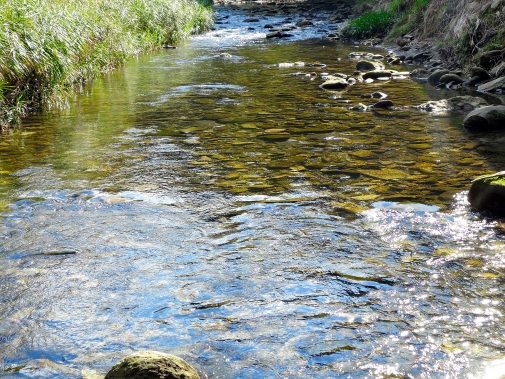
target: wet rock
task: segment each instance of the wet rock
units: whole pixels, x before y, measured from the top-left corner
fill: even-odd
[[[493,174],[480,177],[473,181],[468,195],[468,199],[472,208],[478,211],[484,211],[496,216],[505,216],[505,171],[504,171]]]
[[[438,85],[441,77],[445,75],[450,73],[450,71],[445,69],[437,69],[439,70],[435,70],[431,75],[429,75],[428,79],[427,79],[430,84],[434,85]]]
[[[258,22],[261,20],[257,18],[247,18],[243,20],[243,22],[248,23]]]
[[[382,71],[375,71],[367,72],[362,75],[362,78],[365,80],[370,79],[389,78],[393,75],[392,74],[391,71],[384,71],[380,70]]]
[[[197,371],[184,360],[176,356],[154,351],[143,351],[127,356],[110,370],[105,377],[105,379],[195,379],[200,379]]]
[[[471,132],[478,132],[499,131],[497,130],[505,131],[505,105],[494,105],[492,106],[487,106],[475,109],[466,116],[464,120],[464,127]]]
[[[347,82],[345,79],[335,77],[333,78],[328,80],[323,83],[322,83],[320,87],[327,90],[341,90],[347,88],[349,84]]]
[[[382,100],[372,105],[371,107],[375,109],[389,109],[393,107],[394,105],[394,103],[390,100]]]
[[[470,111],[475,109],[481,107],[488,105],[487,101],[479,97],[467,96],[458,96],[437,101],[430,101],[413,107],[420,110],[438,113],[452,111]]]
[[[477,90],[481,92],[495,92],[504,91],[505,89],[505,76],[500,77],[489,82],[487,82],[478,86]]]
[[[443,85],[451,83],[454,84],[459,84],[464,82],[464,79],[457,75],[452,73],[448,73],[441,76],[439,80],[439,84],[443,84]]]
[[[478,77],[483,81],[491,79],[491,76],[487,71],[480,67],[474,67],[470,69],[470,76],[473,77],[477,76]]]
[[[364,60],[360,60],[356,65],[356,70],[363,72],[373,71],[384,70],[384,65],[381,64],[377,62],[368,61]]]
[[[266,29],[273,29],[274,27],[274,26],[270,24],[267,24],[263,27]]]

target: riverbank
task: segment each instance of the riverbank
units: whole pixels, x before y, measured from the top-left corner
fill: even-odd
[[[367,40],[374,44],[380,43],[395,46],[406,61],[425,65],[431,68],[442,66],[449,69],[463,69],[465,74],[472,75],[472,68],[479,67],[489,72],[491,77],[500,77],[505,74],[505,2],[501,0],[467,1],[453,0],[449,3],[437,0],[385,0],[379,1],[362,0],[354,2],[354,16],[347,24],[342,31],[343,36],[349,39],[362,41]]]
[[[71,92],[96,77],[119,66],[132,56],[170,44],[176,43],[190,34],[208,29],[212,23],[211,3],[205,0],[181,0],[169,1],[157,0],[146,2],[138,0],[78,0],[56,1],[12,0],[2,5],[0,16],[0,128],[15,124],[22,117],[35,110],[64,106]]]

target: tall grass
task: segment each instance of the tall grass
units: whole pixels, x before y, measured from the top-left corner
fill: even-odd
[[[379,10],[377,11],[372,11],[366,12],[357,18],[350,21],[342,31],[344,36],[348,38],[355,38],[360,39],[374,37],[381,37],[385,36],[395,22],[396,16],[394,12],[387,10]]]
[[[0,126],[12,124],[29,111],[43,107],[63,106],[70,91],[87,81],[122,64],[127,58],[158,47],[167,43],[175,43],[192,33],[201,31],[210,26],[212,21],[212,13],[209,0],[0,0]]]

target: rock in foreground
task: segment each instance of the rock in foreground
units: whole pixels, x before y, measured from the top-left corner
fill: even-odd
[[[473,181],[472,185],[469,192],[468,199],[473,209],[480,211],[484,211],[496,216],[505,216],[505,170],[494,174],[480,177]]]
[[[495,105],[493,106],[487,106],[475,109],[467,115],[464,121],[464,127],[471,132],[484,132],[501,130],[505,131],[505,105]]]
[[[114,366],[107,374],[105,379],[200,379],[197,371],[184,360],[176,356],[154,351],[143,351],[127,356],[120,362]]]

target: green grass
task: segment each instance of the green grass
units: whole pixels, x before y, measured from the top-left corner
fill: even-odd
[[[129,57],[158,48],[166,43],[175,43],[191,34],[208,28],[212,21],[211,3],[206,0],[0,0],[0,127],[12,124],[31,111],[39,109],[64,106],[70,92],[84,83],[124,63]]]
[[[378,11],[371,11],[363,13],[362,15],[355,19],[350,21],[344,29],[343,33],[345,37],[363,39],[361,38],[380,37],[385,36],[395,22],[396,16],[394,12],[387,10],[380,10]]]

